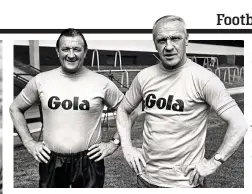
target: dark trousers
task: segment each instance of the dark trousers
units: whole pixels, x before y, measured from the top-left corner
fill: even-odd
[[[51,151],[49,163],[39,163],[39,176],[40,174],[39,187],[42,188],[70,188],[68,187],[75,188],[102,188],[104,183],[105,173],[104,159],[98,162],[94,162],[94,160],[90,160],[87,155],[87,151],[82,151],[84,152],[80,152],[72,154],[63,154],[52,152]]]
[[[139,176],[137,176],[137,188],[162,188],[162,187],[155,185],[149,183]],[[204,186],[200,185],[196,187],[193,188],[206,188]]]

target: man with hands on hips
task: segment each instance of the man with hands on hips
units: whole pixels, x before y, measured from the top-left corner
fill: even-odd
[[[215,172],[220,165],[224,162],[236,151],[243,139],[248,127],[243,115],[236,103],[231,97],[225,88],[223,84],[215,74],[188,59],[186,55],[186,47],[188,43],[188,36],[183,19],[177,16],[169,15],[161,18],[156,21],[153,28],[153,39],[155,46],[160,58],[160,63],[142,70],[135,78],[117,110],[117,126],[125,159],[138,175],[137,177],[138,187],[201,187],[205,177]],[[209,113],[211,107],[222,119],[228,123],[228,127],[225,136],[221,145],[214,155],[209,160],[205,159],[205,141],[207,129],[207,118]],[[128,117],[142,100],[144,100],[145,106],[145,118],[143,134],[143,142],[142,149],[138,149],[131,145],[131,130],[132,120]]]
[[[57,41],[56,46],[56,51],[58,55],[61,66],[53,70],[41,73],[31,79],[24,89],[15,99],[10,107],[10,113],[16,129],[24,145],[27,149],[39,163],[39,187],[61,188],[74,187],[78,188],[91,187],[103,187],[105,174],[104,158],[114,152],[119,146],[119,137],[117,133],[114,135],[114,139],[107,143],[101,142],[101,118],[103,109],[105,105],[116,110],[123,97],[122,92],[109,79],[90,70],[84,67],[83,63],[88,50],[87,42],[80,31],[73,29],[67,29],[62,32]],[[41,102],[43,114],[43,142],[39,142],[33,139],[28,128],[24,113],[28,109],[37,101]]]

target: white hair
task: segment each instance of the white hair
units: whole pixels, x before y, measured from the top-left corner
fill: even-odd
[[[187,31],[186,26],[184,21],[181,17],[173,15],[168,15],[164,16],[158,19],[154,24],[152,32],[153,36],[153,40],[154,38],[156,26],[158,25],[158,23],[164,20],[165,21],[178,21],[182,23],[184,27],[184,31],[185,35],[187,35]]]

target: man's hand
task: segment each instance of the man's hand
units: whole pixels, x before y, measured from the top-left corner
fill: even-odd
[[[38,162],[42,162],[47,163],[49,161],[50,157],[50,155],[49,155],[51,152],[46,146],[43,142],[38,142],[34,140],[30,140],[29,142],[24,143],[24,145],[27,149],[29,153],[33,155],[33,156]]]
[[[132,169],[134,169],[135,173],[138,173],[136,174],[141,175],[142,173],[142,167],[141,165],[142,164],[145,168],[146,167],[146,163],[141,153],[140,149],[138,149],[132,146],[130,146],[128,147],[123,149],[124,157]],[[141,161],[141,163],[140,165],[140,163]]]
[[[114,144],[113,142],[106,142],[108,143],[100,142],[102,143],[92,145],[88,150],[89,152],[86,154],[91,157],[88,158],[92,159],[96,158],[95,161],[95,162],[99,161],[108,156],[114,153],[115,151],[119,146]]]
[[[190,171],[193,171],[190,176],[189,184],[195,186],[199,185],[197,184],[203,185],[204,178],[209,175],[215,172],[217,169],[221,164],[220,162],[213,160],[215,159],[206,160],[205,158],[199,162],[194,168],[192,167],[188,168],[185,173],[185,176],[187,176]]]

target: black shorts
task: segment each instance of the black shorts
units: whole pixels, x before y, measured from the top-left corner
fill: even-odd
[[[94,162],[94,160],[90,160],[87,155],[87,151],[82,151],[84,152],[80,152],[72,154],[63,154],[51,152],[50,159],[47,164],[45,163],[39,163],[39,176],[40,174],[39,187],[42,188],[70,188],[68,187],[77,188],[102,188],[104,183],[105,173],[104,159],[98,162]]]

